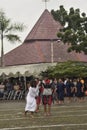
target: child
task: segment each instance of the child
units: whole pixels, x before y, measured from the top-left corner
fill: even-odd
[[[26,102],[25,111],[25,116],[27,112],[30,111],[31,115],[31,117],[33,117],[33,113],[36,111],[37,105],[35,97],[37,96],[39,91],[39,87],[37,86],[37,82],[34,80],[33,79],[30,83],[29,91],[26,98]]]

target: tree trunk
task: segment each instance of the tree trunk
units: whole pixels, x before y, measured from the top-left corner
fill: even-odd
[[[3,31],[1,34],[1,67],[4,67],[4,55],[3,42]]]

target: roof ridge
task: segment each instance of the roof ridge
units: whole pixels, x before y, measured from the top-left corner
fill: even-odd
[[[50,12],[46,9],[45,9],[41,16],[39,18],[34,26],[30,32],[27,36],[24,41],[24,43],[27,41],[31,41],[33,38],[33,42],[34,40],[45,39],[51,39],[49,40],[53,39],[57,39],[57,34],[56,33],[59,29],[61,25],[60,24],[59,22],[55,21]]]
[[[37,29],[38,28],[40,23],[42,20],[43,19],[41,19],[46,12],[50,12],[46,9],[44,11],[35,24],[28,35],[27,36],[24,41],[25,42],[27,38],[32,32],[34,30],[35,29],[34,33],[35,33]],[[36,29],[34,28],[36,27],[37,23],[38,25]],[[32,37],[31,39],[33,39]],[[40,20],[41,20],[41,21],[40,22]]]

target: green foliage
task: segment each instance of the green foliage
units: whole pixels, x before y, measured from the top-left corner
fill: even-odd
[[[47,73],[49,77],[53,78],[54,77],[58,78],[63,77],[61,78],[70,77],[87,77],[87,64],[86,63],[78,62],[71,61],[67,61],[67,62],[58,63],[57,65],[53,67],[49,67],[46,71],[41,73],[41,74],[43,77],[45,73]]]
[[[65,43],[71,44],[70,45],[68,49],[68,52],[70,52],[74,50],[74,51],[79,52],[79,53],[83,51],[86,55],[87,53],[87,18],[85,13],[83,12],[84,13],[80,13],[80,9],[74,9],[73,7],[69,9],[69,12],[65,10],[63,6],[60,6],[59,10],[56,11],[52,10],[51,12],[55,20],[60,22],[61,24],[61,26],[62,24],[64,28],[58,32],[57,36]],[[61,19],[62,17],[62,21]]]
[[[11,41],[12,40],[12,42],[15,36],[15,42],[17,38],[17,41],[18,41],[18,39],[20,39],[20,37],[17,34],[14,35],[14,33],[19,31],[19,32],[22,32],[24,30],[25,27],[24,24],[21,23],[14,23],[12,25],[11,20],[6,17],[5,14],[2,10],[0,10],[0,31],[1,32],[0,35],[2,37],[3,34],[3,38],[6,38]],[[12,36],[13,38],[11,38]],[[20,40],[19,40],[20,41]]]
[[[67,14],[67,12],[61,4],[60,8],[61,9],[56,11],[52,10],[51,12],[55,20],[58,21],[63,25],[65,25],[65,21]]]

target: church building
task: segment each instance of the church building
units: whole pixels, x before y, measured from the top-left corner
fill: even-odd
[[[32,29],[26,37],[24,41],[21,45],[4,55],[4,65],[6,65],[2,68],[0,68],[0,75],[4,74],[3,73],[8,76],[11,76],[16,75],[17,77],[17,74],[24,75],[24,76],[29,75],[27,76],[33,75],[37,76],[40,72],[46,70],[47,67],[53,65],[54,65],[59,62],[62,62],[70,60],[75,61],[87,62],[87,55],[84,55],[82,52],[81,54],[73,52],[69,53],[67,51],[68,46],[67,44],[63,44],[62,42],[57,36],[58,31],[62,28],[61,24],[59,22],[55,21],[50,12],[49,12],[46,8]]]

